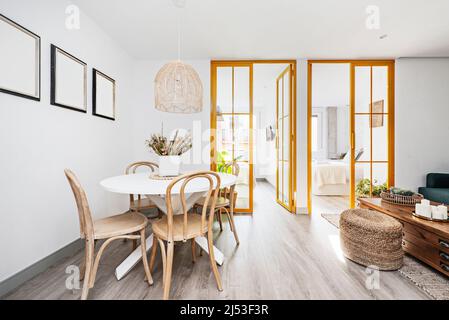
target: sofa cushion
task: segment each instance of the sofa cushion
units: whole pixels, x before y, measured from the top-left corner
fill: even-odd
[[[420,187],[417,191],[425,197],[423,198],[433,201],[446,204],[449,204],[449,188],[430,188]]]
[[[429,173],[426,178],[426,187],[429,188],[449,188],[449,174],[441,173]]]

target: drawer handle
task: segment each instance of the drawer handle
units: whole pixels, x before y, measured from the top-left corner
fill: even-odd
[[[449,248],[449,243],[445,241],[441,240],[439,242],[440,246],[445,248]]]
[[[449,261],[449,254],[443,253],[445,252],[440,252],[440,254],[439,254],[441,258],[442,258],[447,261]]]
[[[445,265],[447,264],[441,263],[440,266],[442,269],[448,272],[449,272],[449,266]]]

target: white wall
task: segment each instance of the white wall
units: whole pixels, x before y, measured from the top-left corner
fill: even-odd
[[[397,59],[396,64],[396,120],[395,153],[396,159],[395,163],[396,185],[402,187],[415,190],[420,186],[425,186],[425,177],[427,173],[436,172],[444,172],[449,173],[449,68],[449,58],[442,59]]]
[[[63,172],[66,167],[73,169],[80,179],[86,190],[94,217],[97,218],[127,209],[127,197],[109,194],[101,189],[98,182],[103,178],[121,173],[128,162],[132,160],[132,145],[128,139],[131,128],[133,105],[129,103],[131,95],[131,59],[88,17],[81,14],[81,29],[70,31],[65,28],[65,9],[69,2],[52,0],[27,1],[22,0],[0,0],[1,13],[41,36],[42,53],[41,99],[40,103],[0,92],[0,167],[2,171],[0,182],[0,258],[0,282],[80,237],[79,226],[74,198]],[[50,42],[88,63],[88,113],[84,114],[50,105]],[[91,115],[91,67],[97,68],[115,79],[117,83],[117,118],[115,122]]]
[[[312,99],[313,107],[342,106],[349,105],[350,97],[350,64],[344,63],[317,63],[312,65],[312,88],[313,86]]]

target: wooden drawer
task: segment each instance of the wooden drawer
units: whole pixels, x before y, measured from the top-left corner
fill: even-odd
[[[441,240],[437,237],[436,239],[437,240],[432,242],[422,237],[406,231],[403,231],[403,239],[420,247],[427,252],[431,253],[432,252],[438,252],[440,251],[449,255],[449,248],[441,244]]]
[[[446,252],[449,252],[449,239],[443,238],[433,233],[409,223],[402,221],[400,221],[403,226],[403,232],[404,230],[403,236],[407,234],[411,234],[416,238],[431,244],[437,247]]]
[[[437,249],[432,247],[432,249],[428,253],[425,248],[416,245],[407,241],[408,240],[403,240],[403,247],[404,251],[415,257],[423,262],[427,264],[446,275],[449,276],[449,261],[440,256],[441,252]]]
[[[408,236],[407,233],[403,239],[403,246],[405,251],[409,250],[409,249],[413,251],[413,255],[425,258],[431,261],[437,262],[440,258],[439,253],[439,249],[435,247],[428,243],[422,241],[418,239],[419,240],[414,242],[413,235],[409,234]]]

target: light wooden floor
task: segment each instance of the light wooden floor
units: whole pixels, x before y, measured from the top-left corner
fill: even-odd
[[[365,285],[366,277],[365,268],[342,258],[334,248],[338,248],[338,230],[320,217],[322,208],[318,208],[311,217],[303,215],[291,215],[275,203],[273,189],[265,183],[258,182],[255,192],[255,211],[253,216],[237,216],[236,221],[241,243],[237,249],[227,223],[223,233],[216,233],[216,245],[224,252],[226,259],[224,265],[219,268],[222,277],[224,292],[217,291],[207,256],[199,257],[196,263],[192,265],[190,253],[190,243],[175,247],[175,253],[171,297],[175,299],[427,299],[427,296],[396,272],[382,272],[380,278],[380,290],[366,290]],[[160,255],[153,274],[154,284],[151,288],[143,281],[144,275],[142,264],[138,264],[122,281],[117,281],[113,273],[116,265],[129,253],[131,244],[117,241],[105,255],[100,267],[95,287],[89,292],[89,299],[161,299],[162,293]],[[65,282],[68,275],[64,271],[70,264],[80,264],[81,252],[71,258],[67,259],[31,280],[5,298],[10,299],[80,299],[80,290],[71,291],[66,289]]]

